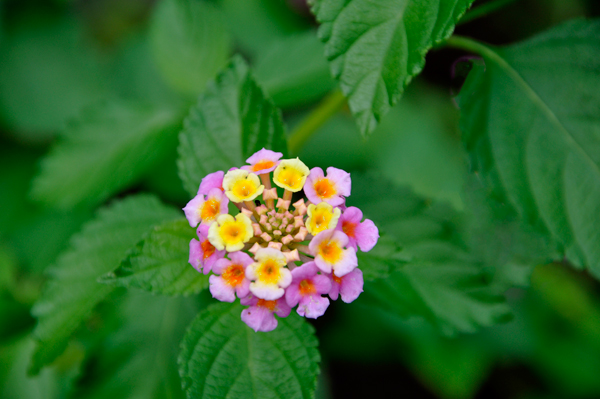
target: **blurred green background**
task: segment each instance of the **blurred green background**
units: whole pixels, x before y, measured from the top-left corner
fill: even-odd
[[[173,51],[152,28],[159,2],[144,0],[56,0],[52,1],[0,0],[0,398],[181,398],[176,365],[177,349],[186,325],[209,298],[157,298],[144,293],[119,291],[98,309],[63,355],[36,378],[27,377],[26,372],[33,344],[30,334],[35,322],[29,312],[46,279],[45,271],[68,245],[70,237],[91,217],[97,206],[109,201],[110,195],[59,205],[47,199],[40,177],[40,161],[86,109],[100,103],[138,102],[185,113],[209,80],[233,53],[241,53],[250,63],[259,82],[282,109],[290,132],[317,102],[335,87],[316,35],[316,24],[303,0],[212,0],[204,10],[219,27],[205,27],[211,48],[206,54],[186,54],[190,62],[179,66],[161,64],[155,54]],[[512,322],[469,335],[442,336],[422,320],[401,318],[383,311],[374,312],[359,299],[351,306],[338,302],[316,325],[323,359],[318,398],[379,396],[423,398],[600,398],[600,287],[594,279],[556,264],[536,268],[530,287],[512,288],[507,294],[516,316]],[[318,130],[298,153],[307,165],[340,167],[353,172],[376,170],[394,183],[410,185],[418,194],[464,208],[462,194],[468,165],[458,139],[458,112],[452,100],[457,84],[451,73],[455,61],[464,54],[443,47],[428,54],[426,67],[366,143],[361,137],[347,109],[342,111]],[[600,3],[596,0],[518,0],[489,16],[457,26],[457,33],[495,44],[514,43],[567,19],[600,16]],[[161,151],[127,182],[117,182],[117,197],[140,191],[153,191],[166,202],[181,207],[189,200],[176,174],[176,134]],[[179,78],[194,73],[193,65],[209,62],[215,66],[189,85]],[[81,165],[75,160],[64,168],[75,170]]]

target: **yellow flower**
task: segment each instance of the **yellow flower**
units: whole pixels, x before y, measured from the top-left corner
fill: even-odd
[[[334,208],[326,202],[322,202],[317,205],[310,204],[307,209],[308,218],[306,222],[306,227],[309,233],[315,236],[322,231],[336,228],[341,212],[339,208]]]
[[[306,179],[310,172],[307,166],[297,158],[295,159],[282,160],[274,171],[273,180],[276,185],[289,191],[296,192],[301,191],[305,183]]]
[[[249,241],[253,236],[253,231],[250,219],[245,215],[241,213],[234,217],[228,214],[223,214],[218,217],[216,221],[210,226],[208,234],[208,239],[213,246],[219,250],[226,249],[229,253],[243,249],[245,243]]]
[[[225,191],[225,195],[233,202],[237,203],[245,201],[249,201],[253,200],[258,196],[263,193],[264,187],[260,182],[259,178],[254,174],[242,169],[238,169],[227,172],[224,177],[223,182],[223,187]]]

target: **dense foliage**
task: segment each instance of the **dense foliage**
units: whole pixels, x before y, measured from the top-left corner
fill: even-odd
[[[600,21],[596,0],[194,0],[25,0],[0,0],[0,383],[0,398],[259,398],[410,397],[587,398],[600,396]],[[311,321],[292,312],[271,332],[255,332],[239,318],[245,303],[220,303],[210,296],[209,277],[190,265],[190,241],[198,237],[182,211],[207,175],[239,166],[263,147],[289,158],[300,157],[309,168],[331,166],[350,172],[353,190],[343,206],[359,208],[378,228],[380,238],[373,250],[356,253],[365,291],[351,304],[332,301],[327,314]]]

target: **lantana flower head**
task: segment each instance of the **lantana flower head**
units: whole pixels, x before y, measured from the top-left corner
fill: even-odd
[[[359,249],[365,253],[374,247],[379,237],[378,230],[372,221],[363,218],[362,212],[356,207],[346,207],[346,199],[351,193],[351,178],[349,173],[333,167],[328,168],[326,177],[320,168],[309,169],[300,159],[281,159],[284,154],[262,149],[247,159],[248,165],[210,174],[203,179],[196,197],[190,201],[184,210],[192,227],[199,225],[197,232],[199,240],[190,241],[190,263],[199,271],[212,274],[209,279],[210,291],[215,299],[233,303],[237,297],[245,308],[241,315],[242,320],[255,331],[271,331],[277,327],[277,317],[287,317],[294,306],[299,315],[309,318],[317,318],[324,314],[331,301],[340,297],[345,302],[353,302],[363,290],[363,280],[356,253]],[[235,214],[227,213],[229,200],[233,202],[240,212]],[[274,185],[284,190],[281,197]]]

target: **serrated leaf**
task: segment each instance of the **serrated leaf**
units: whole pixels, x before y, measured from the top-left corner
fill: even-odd
[[[176,110],[158,108],[153,106],[127,102],[108,102],[89,108],[63,131],[62,139],[42,161],[41,172],[33,182],[32,195],[36,200],[55,206],[67,208],[80,204],[94,205],[100,203],[135,181],[169,150],[173,147],[177,129],[180,125],[180,115]]]
[[[600,85],[597,74],[600,64],[600,21],[580,21],[567,23],[522,43],[504,48],[493,48],[477,45],[485,60],[485,68],[476,65],[469,75],[460,95],[461,121],[464,142],[470,154],[474,171],[478,172],[491,195],[503,202],[527,224],[539,233],[557,241],[563,255],[574,265],[581,267],[585,265],[596,277],[600,277],[600,116]]]
[[[367,135],[373,131],[381,119],[398,100],[406,86],[423,68],[427,51],[432,47],[450,36],[457,21],[474,0],[390,0],[375,2],[368,0],[312,0],[312,10],[321,24],[319,31],[321,39],[326,43],[325,54],[330,63],[330,68],[333,75],[340,83],[340,87],[348,99],[348,103],[362,134]]]
[[[379,278],[365,283],[364,300],[372,306],[377,306],[405,317],[416,316],[423,317],[449,335],[457,331],[472,332],[483,326],[489,326],[506,320],[511,316],[505,300],[493,284],[484,263],[471,253],[465,242],[463,220],[457,212],[445,204],[438,204],[417,196],[408,189],[397,187],[392,183],[375,175],[353,174],[353,194],[347,200],[348,205],[354,205],[363,210],[365,217],[371,218],[383,233],[387,233],[389,239],[395,240],[396,250],[387,243],[381,250],[375,247],[373,255],[369,253],[359,255],[359,268],[362,260],[366,260],[368,266],[379,271]],[[377,255],[378,251],[388,252],[386,256]],[[392,274],[385,275],[386,270]]]
[[[183,93],[195,96],[203,90],[207,82],[225,65],[230,54],[231,41],[223,20],[218,10],[207,2],[194,0],[163,0],[156,6],[151,25],[151,36],[155,58],[159,68],[168,82],[176,89]]]
[[[320,358],[317,348],[318,343],[312,327],[303,319],[293,313],[287,318],[278,318],[278,327],[273,331],[266,333],[256,333],[242,322],[240,316],[243,307],[238,304],[214,304],[199,314],[190,326],[182,344],[182,350],[179,358],[180,372],[184,389],[190,399],[219,398],[258,398],[262,399],[279,398],[312,398],[315,390]]]
[[[197,298],[172,298],[150,295],[144,292],[128,291],[124,301],[119,301],[115,317],[120,323],[120,328],[108,334],[102,344],[101,349],[93,359],[94,367],[88,369],[87,380],[73,396],[82,399],[128,398],[133,399],[181,399],[185,398],[178,372],[177,359],[179,344],[184,335],[186,328],[197,313],[199,308]]]
[[[405,317],[415,315],[423,317],[438,327],[446,334],[452,334],[457,331],[473,332],[484,326],[490,326],[510,320],[510,311],[501,295],[494,291],[489,278],[481,264],[456,247],[439,241],[422,242],[412,250],[418,252],[413,261],[403,265],[388,277],[370,282],[365,286],[365,293],[376,305]],[[435,254],[431,260],[427,259],[431,253]],[[445,253],[442,257],[439,252]]]
[[[265,49],[258,53],[254,68],[257,79],[268,93],[276,105],[283,108],[304,105],[320,98],[335,87],[335,81],[331,78],[326,60],[323,56],[323,45],[318,39],[314,31],[307,31],[302,33],[286,37],[275,41]]]
[[[81,232],[73,237],[70,248],[60,256],[50,273],[50,278],[43,293],[32,309],[32,313],[39,321],[33,333],[38,342],[29,371],[36,373],[45,365],[53,361],[65,348],[71,335],[88,316],[96,305],[115,289],[97,282],[98,278],[115,269],[126,254],[152,226],[167,220],[177,219],[180,215],[179,211],[161,204],[157,199],[151,196],[142,195],[134,197],[130,197],[100,211],[96,219],[86,224]]]
[[[118,268],[103,278],[101,282],[116,286],[140,288],[155,293],[170,295],[186,295],[198,293],[208,287],[208,276],[198,272],[188,263],[189,255],[189,244],[192,239],[197,238],[194,229],[190,228],[189,223],[185,218],[179,220],[167,222],[153,228],[147,237],[143,239],[121,264]]]
[[[196,195],[201,179],[208,174],[219,170],[226,171],[232,167],[238,167],[244,164],[247,158],[262,147],[287,154],[287,145],[281,113],[271,100],[267,98],[250,73],[248,65],[237,55],[200,97],[198,104],[192,107],[184,123],[184,128],[180,135],[179,153],[180,157],[178,164],[181,178],[185,187],[191,195]]]

